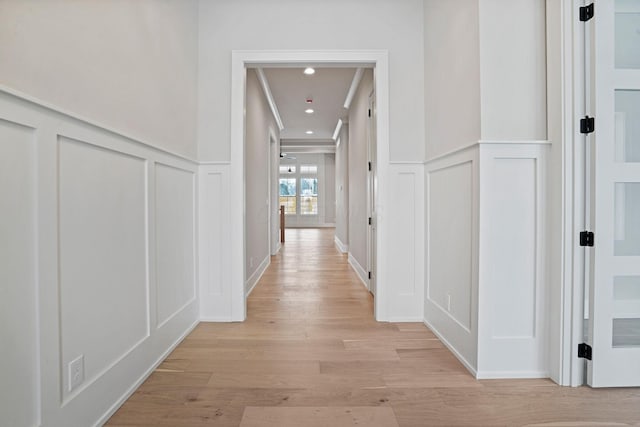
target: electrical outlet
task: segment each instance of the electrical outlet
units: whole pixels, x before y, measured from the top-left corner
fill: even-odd
[[[254,258],[252,257],[250,257],[250,261],[249,265],[250,263],[249,267],[252,268],[253,268],[254,262]]]
[[[68,387],[69,391],[72,391],[84,381],[84,366],[83,355],[81,355],[69,363],[68,368]]]
[[[447,311],[449,311],[450,313],[451,307],[451,295],[449,294],[447,294]]]

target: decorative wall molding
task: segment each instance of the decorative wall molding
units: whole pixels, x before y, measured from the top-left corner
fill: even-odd
[[[230,195],[230,165],[226,164],[211,165],[202,165],[198,174],[199,188],[198,206],[199,214],[198,242],[199,246],[199,274],[200,318],[204,321],[231,321],[231,301],[230,256],[228,247],[232,238],[229,228],[230,218],[230,211],[228,202]]]
[[[546,230],[545,225],[545,154],[550,144],[546,141],[480,141],[426,162],[426,184],[427,204],[425,321],[470,371],[479,378],[539,378],[548,376],[548,361],[545,352],[548,334],[545,316],[547,297],[544,255]],[[459,311],[456,306],[461,298],[469,307]],[[461,264],[461,257],[469,261]]]
[[[425,213],[424,164],[415,162],[394,162],[389,165],[389,182],[390,188],[397,189],[389,194],[389,208],[385,213],[390,233],[388,237],[388,246],[394,249],[386,255],[386,263],[388,267],[388,274],[393,277],[394,287],[387,292],[388,304],[388,320],[393,321],[420,321],[424,319],[423,303],[425,278],[424,259],[425,225],[423,220]]]
[[[8,357],[18,365],[7,367],[18,372],[35,372],[40,380],[27,390],[32,398],[23,404],[30,404],[43,425],[92,425],[108,418],[118,406],[198,321],[194,275],[186,281],[189,293],[173,311],[161,329],[157,329],[158,282],[156,254],[159,245],[181,247],[191,245],[193,255],[164,267],[168,275],[181,276],[184,271],[194,272],[197,251],[193,247],[197,217],[195,209],[195,174],[199,168],[193,160],[167,151],[2,87],[0,91],[0,123],[14,123],[30,130],[33,147],[33,163],[25,165],[27,175],[34,177],[31,212],[33,216],[34,251],[25,255],[25,261],[33,264],[35,294],[22,293],[30,302],[12,299],[9,303],[24,306],[9,323],[17,325],[37,324],[37,328],[19,327],[20,335],[34,347],[37,359]],[[167,188],[157,186],[155,165],[160,163],[190,173],[189,203],[168,207],[166,203],[157,204],[159,197],[165,198]],[[70,361],[79,356],[84,356],[84,380],[72,387],[67,381]],[[158,218],[181,212],[184,224],[165,222],[164,240],[158,240]],[[25,383],[24,378],[15,384],[8,382],[5,386],[18,391]],[[192,230],[186,233],[171,231],[183,225]],[[179,285],[171,281],[165,284],[167,290]],[[118,333],[108,330],[111,325]]]

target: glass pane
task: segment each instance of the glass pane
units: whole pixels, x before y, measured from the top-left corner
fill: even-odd
[[[303,215],[318,215],[317,178],[302,178],[301,181],[300,209],[300,213]]]
[[[279,181],[280,194],[279,201],[281,206],[285,206],[285,215],[296,214],[296,178],[281,178]]]
[[[636,69],[640,68],[640,0],[616,0],[615,25],[615,64],[616,68],[627,69]]]
[[[317,174],[317,165],[301,165],[300,168],[300,173],[303,174]]]
[[[296,172],[296,166],[294,165],[280,165],[279,168],[279,173],[282,174],[291,174]]]
[[[613,347],[621,347],[640,346],[640,276],[619,276],[614,277],[613,322],[613,334],[612,343]]]
[[[636,90],[616,90],[615,95],[615,157],[617,162],[640,162],[640,91]]]
[[[640,256],[640,183],[615,183],[615,190],[614,227],[614,256]]]

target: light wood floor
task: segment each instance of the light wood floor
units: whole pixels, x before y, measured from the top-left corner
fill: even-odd
[[[567,426],[582,425],[640,425],[640,389],[599,389],[558,387],[548,380],[510,380],[476,381],[424,325],[417,323],[378,323],[373,320],[373,299],[348,265],[347,258],[334,248],[333,229],[287,230],[287,241],[249,298],[247,322],[226,324],[202,323],[194,330],[109,421],[108,426],[239,426],[243,427],[274,426],[336,427],[349,426],[374,427],[378,426],[529,425]]]

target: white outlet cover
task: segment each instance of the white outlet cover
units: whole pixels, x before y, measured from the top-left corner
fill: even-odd
[[[72,391],[84,381],[84,364],[83,355],[81,355],[69,363],[68,368],[68,390]]]

